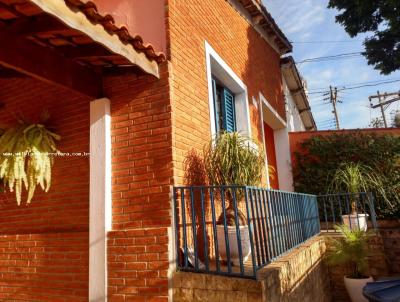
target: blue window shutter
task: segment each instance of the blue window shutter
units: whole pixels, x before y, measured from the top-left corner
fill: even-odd
[[[219,119],[217,111],[217,88],[215,79],[212,79],[213,98],[214,102],[214,116],[215,126],[216,132],[219,132],[220,128],[219,130],[218,119]]]
[[[223,91],[223,102],[222,106],[223,112],[223,123],[224,129],[228,132],[232,132],[236,131],[236,125],[235,108],[235,104],[234,95],[228,90],[224,88]]]

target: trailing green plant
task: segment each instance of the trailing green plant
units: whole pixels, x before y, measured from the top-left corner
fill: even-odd
[[[20,206],[23,187],[27,192],[27,203],[30,203],[32,199],[37,186],[39,186],[47,193],[51,185],[51,171],[53,164],[53,154],[58,152],[56,142],[62,138],[48,129],[42,124],[30,124],[23,120],[19,120],[16,126],[6,129],[0,137],[0,176],[5,188],[11,192],[15,192],[17,202]]]
[[[368,268],[368,257],[369,251],[368,238],[371,233],[358,229],[351,230],[347,225],[341,224],[343,225],[335,225],[335,229],[342,235],[340,238],[334,238],[330,239],[330,246],[327,256],[327,263],[332,266],[343,265],[347,266],[350,272],[349,277],[354,279],[365,278]]]
[[[342,163],[338,168],[333,176],[329,189],[330,192],[342,192],[351,193],[351,202],[352,212],[356,213],[356,194],[360,192],[369,192],[373,190],[378,193],[381,198],[387,202],[389,207],[394,207],[387,198],[384,185],[382,180],[384,177],[374,171],[371,167],[363,165],[360,163],[355,163],[351,162],[349,163]]]
[[[260,184],[265,164],[265,159],[263,150],[256,141],[248,137],[243,136],[236,132],[231,133],[225,132],[221,132],[207,145],[204,151],[204,160],[205,170],[207,174],[210,185],[219,186],[227,185],[230,186],[255,186]],[[237,190],[227,190],[227,196],[228,206],[226,215],[228,225],[234,225],[234,214],[233,193],[239,201],[243,195],[243,190]],[[241,224],[245,224],[245,218],[239,209],[239,219]],[[218,223],[222,223],[223,216],[219,216]]]
[[[376,175],[379,175],[387,200],[389,200],[393,207],[383,198],[379,191],[372,188],[371,191],[376,195],[375,206],[379,218],[400,218],[400,205],[397,201],[399,200],[399,192],[396,188],[400,182],[400,136],[367,134],[360,132],[355,133],[349,133],[335,134],[324,136],[315,136],[300,143],[294,155],[295,159],[293,169],[295,190],[312,194],[326,194],[330,187],[335,174],[339,167],[345,163],[359,163],[363,166],[371,167]]]

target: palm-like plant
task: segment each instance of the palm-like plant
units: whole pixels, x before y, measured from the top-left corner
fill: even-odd
[[[332,247],[327,256],[327,263],[330,265],[347,265],[352,273],[348,277],[356,279],[364,278],[368,268],[368,255],[369,251],[368,240],[369,233],[359,229],[351,230],[347,225],[341,224],[343,225],[336,225],[335,228],[343,237],[339,239],[331,239],[331,243]]]
[[[368,192],[372,190],[379,193],[386,202],[390,203],[386,196],[385,188],[383,183],[382,178],[379,174],[375,173],[371,167],[363,165],[359,163],[352,163],[345,163],[339,166],[334,175],[330,185],[329,191],[334,192],[342,192],[344,191],[351,194],[351,202],[352,212],[355,213],[356,211],[356,202],[354,199],[358,193],[363,192]]]
[[[225,185],[232,186],[253,186],[257,185],[261,182],[263,170],[265,163],[264,153],[262,148],[255,141],[248,137],[243,136],[236,132],[232,133],[222,132],[215,137],[208,145],[205,150],[205,154],[204,163],[210,185],[219,186]],[[226,190],[228,205],[226,216],[228,225],[234,225],[234,213],[233,194],[235,194],[238,201],[242,198],[243,192],[240,190]],[[245,224],[245,217],[238,209],[240,224]],[[218,223],[222,223],[222,214],[218,220]]]

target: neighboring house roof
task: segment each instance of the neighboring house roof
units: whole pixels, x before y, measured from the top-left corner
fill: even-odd
[[[238,0],[243,6],[250,14],[254,21],[260,25],[265,31],[269,35],[274,36],[274,41],[283,55],[292,51],[292,45],[288,39],[279,27],[271,15],[263,5],[262,5],[260,0]]]
[[[282,72],[289,90],[293,97],[295,103],[305,127],[307,131],[313,130],[317,130],[316,124],[311,110],[308,98],[306,91],[304,87],[302,78],[297,68],[293,57],[289,56],[281,59],[281,66]]]
[[[107,67],[136,66],[148,73],[158,76],[158,64],[166,59],[164,54],[156,53],[153,47],[149,44],[145,44],[140,36],[132,36],[125,27],[117,27],[112,16],[99,14],[96,6],[92,1],[86,2],[79,0],[0,0],[0,28],[10,36],[26,37],[40,46],[52,49],[68,57],[71,56],[81,64],[92,68]]]

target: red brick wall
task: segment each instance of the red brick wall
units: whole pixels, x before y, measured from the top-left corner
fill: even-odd
[[[171,109],[169,93],[168,67],[166,62],[160,67],[161,79],[159,80],[151,76],[137,76],[130,74],[105,78],[105,93],[111,100],[112,130],[112,177],[113,211],[113,231],[109,233],[108,252],[109,301],[167,301],[168,289],[168,235],[167,228],[171,226],[170,203],[170,187],[173,183],[172,176],[172,164]]]
[[[279,55],[240,14],[227,0],[177,0],[168,2],[168,22],[169,48],[172,65],[172,81],[174,153],[175,183],[185,184],[183,162],[192,148],[201,151],[210,138],[209,103],[206,70],[205,41],[207,41],[247,86],[253,137],[262,142],[260,119],[259,113],[252,101],[253,97],[258,101],[260,91],[278,112],[285,118],[285,113]]]
[[[49,233],[14,235],[0,235],[0,301],[56,301],[69,302],[87,301],[88,289],[88,237],[86,232],[71,232],[67,233]]]
[[[88,157],[60,157],[55,160],[50,191],[45,194],[38,188],[31,204],[26,206],[24,198],[22,206],[17,206],[14,194],[0,194],[0,300],[5,301],[23,300],[30,301],[86,301],[88,289],[88,200],[89,166]],[[89,152],[89,100],[64,90],[27,78],[9,80],[0,78],[0,101],[6,105],[0,110],[1,124],[15,124],[15,115],[20,114],[35,123],[43,109],[47,109],[51,116],[50,125],[63,137],[58,148],[63,152]]]

